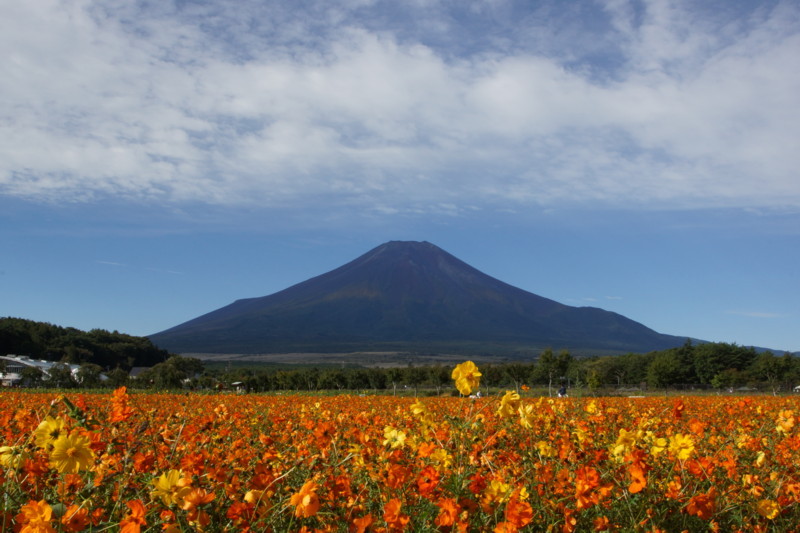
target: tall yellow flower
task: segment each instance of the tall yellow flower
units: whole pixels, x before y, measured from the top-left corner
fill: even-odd
[[[86,436],[77,431],[73,431],[68,434],[63,434],[56,439],[53,443],[53,448],[50,454],[50,466],[62,473],[76,473],[81,470],[85,470],[89,468],[93,462],[94,454],[90,447],[90,441]]]
[[[60,418],[55,418],[47,415],[44,419],[33,432],[34,442],[39,448],[46,449],[51,445],[62,435],[65,430],[65,421]]]
[[[173,504],[182,505],[184,497],[191,491],[190,480],[184,477],[181,471],[172,469],[163,474],[158,478],[153,480],[154,489],[151,493],[152,498],[161,498],[164,505],[169,506]]]
[[[456,366],[453,371],[451,377],[454,381],[456,387],[462,395],[469,395],[475,389],[479,387],[480,378],[482,374],[478,370],[477,366],[471,361],[467,361]]]
[[[669,451],[673,454],[680,460],[685,460],[689,458],[693,452],[695,448],[693,439],[689,435],[685,435],[678,433],[669,438]]]

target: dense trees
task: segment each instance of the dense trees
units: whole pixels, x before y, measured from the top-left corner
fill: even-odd
[[[551,349],[544,350],[536,361],[520,361],[509,363],[479,365],[482,374],[481,389],[484,394],[496,393],[498,389],[520,389],[523,385],[540,389],[542,393],[552,395],[562,383],[588,391],[638,388],[665,389],[756,387],[766,391],[790,390],[792,386],[800,384],[800,359],[788,354],[779,357],[769,352],[758,353],[753,349],[725,343],[695,344],[688,342],[674,349],[644,354],[628,354],[587,358],[574,358],[566,349],[555,355]],[[216,378],[225,383],[240,381],[251,391],[287,390],[382,390],[395,394],[399,392],[440,394],[452,389],[450,376],[452,365],[378,368],[340,368],[330,369],[302,368],[275,370],[247,370],[247,377],[240,370],[217,374]]]
[[[73,364],[91,363],[108,370],[118,367],[128,369],[134,366],[152,366],[166,360],[169,356],[167,351],[159,349],[146,338],[98,329],[94,329],[87,332],[72,328],[66,328],[46,323],[16,318],[0,318],[0,354],[12,354],[27,355],[34,358]]]

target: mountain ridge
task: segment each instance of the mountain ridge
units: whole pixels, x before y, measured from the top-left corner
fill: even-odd
[[[266,296],[242,299],[149,337],[156,345],[178,352],[248,353],[361,351],[387,348],[437,351],[448,350],[471,351],[540,349],[547,346],[576,350],[605,352],[649,351],[682,345],[686,338],[661,334],[619,314],[593,307],[572,307],[518,288],[485,274],[427,241],[389,241],[337,268]]]

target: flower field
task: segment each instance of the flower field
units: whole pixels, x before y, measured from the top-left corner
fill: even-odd
[[[0,524],[2,531],[43,532],[272,531],[276,532],[519,531],[800,531],[800,402],[796,397],[544,398],[519,396],[515,391],[493,398],[446,397],[417,399],[380,396],[129,394],[123,387],[112,394],[63,395],[16,391],[0,392]],[[456,389],[467,395],[479,381],[478,368],[459,365],[453,375]]]

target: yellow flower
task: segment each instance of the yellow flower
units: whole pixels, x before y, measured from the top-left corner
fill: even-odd
[[[765,499],[759,501],[756,508],[758,513],[762,516],[766,518],[771,520],[777,517],[780,510],[780,506],[774,501]]]
[[[25,457],[23,449],[17,446],[2,446],[0,449],[0,465],[12,469],[18,469]]]
[[[631,451],[636,444],[637,434],[631,431],[631,432],[620,428],[618,437],[616,441],[612,452],[614,456],[618,458],[623,455]]]
[[[406,438],[406,434],[404,432],[390,426],[386,426],[384,429],[384,434],[385,440],[383,441],[383,445],[390,445],[392,449],[400,448],[404,446]]]
[[[655,458],[660,454],[666,449],[668,444],[666,439],[662,437],[657,437],[653,439],[651,449],[650,447],[650,452]]]
[[[453,371],[451,377],[455,382],[456,387],[462,395],[469,395],[475,389],[479,387],[480,377],[482,375],[478,370],[477,366],[471,361],[467,361],[456,366]]]
[[[543,457],[555,457],[557,454],[557,450],[546,441],[542,440],[536,443],[536,447],[539,453]]]
[[[518,408],[518,412],[520,424],[523,428],[529,429],[533,427],[534,422],[536,419],[536,414],[533,405],[530,404],[526,405],[522,405]]]
[[[452,464],[452,457],[445,449],[441,448],[437,448],[430,456],[430,458],[433,462],[446,468],[449,468]]]
[[[520,395],[514,391],[507,391],[501,400],[500,405],[497,411],[498,416],[504,418],[512,416],[516,413],[521,403]]]
[[[678,433],[670,438],[669,445],[669,451],[675,455],[680,460],[685,460],[689,458],[693,452],[695,448],[693,439],[689,435],[685,435]]]
[[[47,416],[38,426],[33,432],[34,442],[39,448],[45,449],[54,443],[65,430],[65,422],[63,419]]]
[[[53,448],[50,454],[50,466],[62,473],[76,473],[81,470],[85,470],[89,468],[93,461],[94,455],[90,447],[90,441],[86,436],[76,431],[72,431],[69,435],[65,434],[58,437],[53,443]]]
[[[421,402],[418,398],[411,406],[412,413],[416,416],[420,418],[425,418],[429,413],[426,406]]]
[[[184,477],[181,471],[172,469],[161,475],[159,478],[152,481],[155,488],[151,493],[152,498],[161,498],[164,505],[169,506],[173,504],[180,505],[182,504],[183,497],[191,491],[190,480]]]
[[[776,421],[776,430],[780,433],[788,434],[791,431],[795,424],[795,420],[793,411],[789,410],[780,410],[778,418]]]

